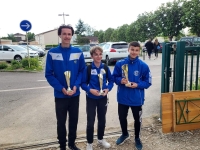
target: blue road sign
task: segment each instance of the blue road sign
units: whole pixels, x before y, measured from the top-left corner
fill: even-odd
[[[31,30],[32,26],[30,22],[28,20],[24,20],[20,22],[20,27],[22,30],[27,32],[27,31]]]

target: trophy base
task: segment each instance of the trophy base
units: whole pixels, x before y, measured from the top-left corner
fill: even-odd
[[[104,91],[100,91],[99,94],[100,95],[104,95]]]
[[[67,93],[72,93],[74,91],[72,90],[67,90]]]
[[[127,87],[131,87],[131,83],[128,83],[124,85]]]

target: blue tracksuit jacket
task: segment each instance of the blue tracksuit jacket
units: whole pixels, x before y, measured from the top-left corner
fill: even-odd
[[[67,89],[68,88],[66,80],[64,73],[66,71],[71,71],[70,86],[71,90],[75,85],[77,88],[76,92],[73,96],[81,95],[80,94],[80,89],[79,89],[81,82],[82,77],[82,73],[84,70],[85,66],[85,62],[84,57],[82,51],[78,48],[73,47],[71,46],[68,48],[62,48],[61,45],[59,47],[53,48],[48,51],[46,61],[45,76],[48,82],[54,89],[54,96],[57,98],[66,98],[70,97],[70,96],[64,95],[62,91],[63,87]]]
[[[133,60],[129,59],[129,57],[126,58],[121,60],[116,63],[113,73],[114,78],[115,82],[118,86],[117,93],[117,99],[118,103],[130,106],[140,106],[144,104],[144,97],[145,97],[144,93],[144,89],[146,89],[150,87],[152,82],[152,78],[151,73],[147,64],[145,63],[137,57]],[[127,87],[123,84],[121,84],[121,81],[124,76],[125,78],[123,71],[121,67],[125,64],[128,64],[128,77],[130,82],[134,82],[138,84],[138,86],[137,88],[133,88]]]
[[[95,63],[92,63],[91,72],[91,74],[89,84],[87,84],[88,75],[87,68],[87,66],[85,69],[83,75],[82,82],[81,86],[84,91],[86,91],[87,96],[90,98],[96,99],[100,99],[104,97],[102,96],[96,96],[91,93],[90,94],[90,89],[95,89],[100,91],[100,87],[98,74],[100,73],[101,69],[104,69],[103,65],[105,65],[101,63],[100,67],[98,68],[93,64]],[[110,92],[113,87],[114,83],[114,79],[112,75],[111,74],[109,67],[108,70],[108,83],[107,85],[106,74],[103,75],[103,88],[101,89],[109,89]]]

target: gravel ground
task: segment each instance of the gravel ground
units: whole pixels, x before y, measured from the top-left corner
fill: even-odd
[[[147,118],[145,119],[141,132],[141,138],[143,145],[143,150],[200,150],[200,129],[198,130],[193,130],[181,132],[172,133],[164,134],[162,132],[162,124],[158,121],[158,117],[154,116],[155,117]],[[105,139],[111,144],[111,148],[107,149],[110,150],[134,150],[134,133],[130,131],[131,138],[124,143],[123,145],[117,146],[115,142],[119,136],[120,135],[109,137]],[[81,142],[77,142],[77,147],[78,147],[82,150],[86,150],[86,143],[87,142],[83,141]],[[96,140],[95,140],[93,145],[93,149],[96,150],[102,150],[104,149],[96,144]],[[55,150],[59,148],[54,146],[51,147],[39,149],[42,150]]]

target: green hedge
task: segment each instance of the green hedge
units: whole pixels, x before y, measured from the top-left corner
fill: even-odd
[[[45,45],[45,47],[57,47],[58,45],[59,44],[56,44],[52,45]]]
[[[9,65],[5,62],[1,62],[0,65],[0,69],[6,69],[8,66]]]

